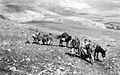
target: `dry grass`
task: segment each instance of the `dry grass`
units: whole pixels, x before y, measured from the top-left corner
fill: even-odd
[[[0,65],[1,74],[4,75],[4,73],[12,73],[12,75],[50,75],[48,74],[58,75],[100,75],[98,74],[105,75],[110,75],[114,74],[115,75],[119,74],[119,45],[118,47],[119,41],[118,42],[119,37],[119,31],[102,30],[98,29],[93,29],[80,25],[77,23],[68,22],[62,23],[56,24],[58,23],[47,23],[43,22],[35,23],[24,24],[20,24],[3,19],[0,19]],[[107,55],[107,59],[103,62],[98,62],[96,61],[94,65],[92,65],[89,63],[85,61],[80,58],[76,57],[71,57],[65,53],[70,50],[67,48],[55,46],[49,46],[33,44],[26,44],[26,39],[32,41],[31,35],[37,30],[41,32],[46,33],[50,32],[56,34],[60,34],[65,31],[65,32],[69,32],[72,35],[78,35],[82,40],[81,36],[86,35],[86,37],[93,39],[97,41],[97,43],[101,43],[105,45],[107,42],[109,45],[109,49]],[[56,41],[55,39],[54,42],[57,46],[58,42],[57,39]],[[118,45],[116,45],[112,46],[111,42],[112,42]]]

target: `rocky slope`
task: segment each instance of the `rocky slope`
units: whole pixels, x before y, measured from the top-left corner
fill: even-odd
[[[13,21],[22,22],[31,21],[35,20],[33,21],[39,21],[44,20],[57,22],[66,20],[66,19],[70,21],[71,21],[71,20],[75,22],[77,21],[81,23],[82,21],[83,25],[86,25],[94,27],[105,28],[104,24],[98,22],[94,22],[97,19],[97,20],[99,19],[101,20],[105,18],[102,18],[96,17],[93,14],[92,16],[86,13],[84,14],[85,13],[81,14],[83,13],[80,14],[80,10],[79,12],[77,6],[69,6],[73,4],[70,3],[75,3],[76,5],[80,5],[79,7],[84,5],[85,6],[80,8],[82,9],[84,8],[88,8],[90,7],[86,5],[88,4],[81,3],[77,4],[78,3],[70,0],[54,1],[48,0],[50,1],[36,1],[38,0],[33,1],[21,0],[13,1],[15,0],[11,1],[7,0],[3,1],[1,0],[0,6],[1,6],[0,10],[1,14],[2,15],[8,18]],[[89,17],[89,18],[87,17],[88,15]],[[95,18],[93,19],[93,17],[95,17]],[[94,20],[93,22],[92,20]],[[62,11],[59,11],[60,10]]]
[[[84,31],[82,32],[85,28],[85,26],[82,27],[75,23],[74,24],[73,22],[74,26],[72,25],[71,24],[72,28],[71,30],[70,27],[69,23],[62,23],[63,24],[56,23],[57,24],[51,23],[45,23],[40,22],[39,25],[31,23],[32,24],[19,24],[15,22],[10,21],[5,19],[0,19],[0,64],[1,68],[0,69],[0,74],[5,75],[5,74],[20,75],[47,75],[51,74],[58,75],[112,75],[119,74],[119,49],[119,43],[117,40],[120,38],[115,38],[117,37],[118,37],[117,32],[111,31],[113,32],[106,31],[106,33],[100,33],[101,31],[97,29],[97,31],[94,32],[92,32],[95,29],[90,29],[90,32],[88,27],[86,27],[86,37],[87,37],[97,42],[98,43],[103,45],[109,48],[108,52],[107,53],[106,60],[102,62],[95,61],[94,65],[92,65],[86,61],[78,57],[73,57],[66,54],[70,49],[62,47],[58,47],[58,40],[54,39],[54,46],[49,46],[33,44],[29,44],[25,43],[27,40],[31,41],[33,40],[31,36],[37,30],[42,33],[46,33],[50,32],[54,34],[60,34],[65,31],[70,33],[72,36],[77,35],[82,39],[82,37],[84,37],[85,33]],[[81,35],[79,33],[78,29],[75,28],[75,31],[74,28],[76,26],[80,28],[81,28]],[[68,27],[68,29],[64,29],[64,26],[62,29],[62,25],[64,24],[65,27]],[[91,36],[91,31],[92,33],[96,34],[96,35],[95,36]],[[107,34],[105,35],[110,37],[109,38],[108,40],[108,37],[105,38],[104,34]],[[109,34],[109,33],[114,34],[112,37]],[[97,32],[98,33],[99,31],[99,35],[95,33]],[[110,38],[114,39],[115,40],[111,40]],[[117,36],[116,37],[114,37],[115,34]],[[57,26],[56,27],[56,28],[53,27]],[[71,31],[68,30],[70,29]]]
[[[106,17],[98,15],[93,15],[89,13],[85,13],[81,11],[81,12],[77,10],[79,5],[78,3],[74,2],[73,1],[73,0],[50,0],[46,1],[42,0],[10,0],[0,0],[0,75],[4,75],[8,74],[15,75],[64,75],[119,75],[120,73],[120,66],[119,68],[120,62],[120,55],[119,57],[120,51],[119,52],[120,44],[120,38],[119,23],[113,22],[109,22],[109,21]],[[94,65],[92,65],[86,61],[78,57],[73,57],[67,54],[66,54],[70,49],[63,47],[59,47],[57,46],[59,41],[55,39],[53,41],[53,46],[40,45],[34,44],[29,43],[31,44],[26,43],[26,41],[31,41],[34,39],[30,36],[35,33],[38,31],[42,33],[47,34],[50,32],[55,36],[56,35],[64,33],[62,32],[67,32],[74,37],[74,36],[78,36],[81,41],[82,41],[84,37],[86,37],[97,43],[103,47],[103,48],[108,49],[107,53],[106,60],[102,62],[95,61]],[[89,8],[89,6],[85,5],[87,4],[81,3],[82,7],[84,4],[85,8]],[[75,5],[71,5],[71,2],[77,5],[77,9]],[[115,29],[115,30],[108,30],[110,29]],[[84,8],[83,6],[81,9]],[[118,32],[116,29],[117,28]],[[100,58],[102,61],[101,57]]]

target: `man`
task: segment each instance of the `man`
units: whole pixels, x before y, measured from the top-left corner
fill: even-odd
[[[87,39],[83,39],[85,40],[83,41],[81,47],[83,51],[87,54],[88,52],[88,48],[91,48],[89,47],[92,43],[92,41]]]
[[[51,45],[52,45],[53,37],[52,39],[52,35],[53,34],[49,33],[48,40],[48,44]]]
[[[86,49],[85,48],[87,47],[85,46],[89,44],[88,39],[84,39],[84,41],[82,43],[82,48]]]

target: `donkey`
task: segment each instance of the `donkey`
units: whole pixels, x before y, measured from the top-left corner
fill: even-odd
[[[32,35],[33,41],[33,43],[39,44],[39,40],[40,41],[42,40],[39,38],[41,34],[39,33],[35,34]]]
[[[45,44],[47,45],[52,45],[52,43],[53,39],[51,35],[53,34],[49,33],[48,35],[43,35],[42,40],[43,44],[47,43]]]
[[[72,39],[72,35],[71,37],[68,33],[64,32],[63,34],[57,36],[57,39],[60,39],[59,44],[59,46],[63,46],[63,42],[66,42],[66,46],[67,48],[70,41]]]
[[[42,35],[39,33],[37,34],[35,34],[32,36],[34,40],[34,43],[41,44],[39,42],[41,41],[43,45],[51,45],[52,44],[52,40],[51,33],[48,34],[50,35],[45,35],[47,34]]]
[[[79,51],[80,57],[86,60],[86,58],[89,58],[90,59],[90,63],[94,64],[92,63],[94,63],[94,58],[93,45],[92,44],[89,44],[85,45],[85,48],[81,47],[80,47]]]
[[[77,53],[79,53],[80,42],[79,37],[78,39],[75,35],[75,39],[72,39],[70,43],[70,47],[72,48],[72,53],[74,54],[74,48],[76,50],[75,53],[79,54]]]
[[[97,45],[96,46],[94,54],[94,59],[99,60],[98,56],[100,52],[102,54],[102,58],[105,59],[107,48],[105,51],[101,46]]]

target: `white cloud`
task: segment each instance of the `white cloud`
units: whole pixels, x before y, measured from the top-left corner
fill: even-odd
[[[61,5],[61,6],[74,8],[79,10],[85,8],[90,8],[90,7],[87,3],[83,2],[81,3],[71,0],[64,0]]]
[[[92,1],[88,0],[87,4],[88,3],[92,8],[95,8],[101,10],[111,10],[116,9],[120,7],[120,3],[116,3],[112,2],[115,0],[94,0]]]
[[[32,4],[37,6],[40,5],[41,5],[41,6],[45,4],[49,7],[49,6],[53,6],[54,7],[58,5],[58,6],[72,8],[79,10],[81,10],[81,12],[85,12],[89,13],[93,14],[91,13],[96,14],[119,14],[120,10],[119,11],[120,7],[120,0],[33,0],[35,1],[31,0],[11,0],[13,1],[9,0],[0,0],[1,3],[2,1],[9,2],[17,2],[19,4],[23,4],[23,3],[25,4],[30,3],[31,6]]]
[[[120,14],[117,12],[120,12],[119,7],[120,9],[120,1],[118,0],[52,0],[53,2],[57,2],[57,4],[64,7],[68,7],[76,9],[81,10],[81,12],[85,12],[93,14],[102,14],[106,15],[111,14]]]

